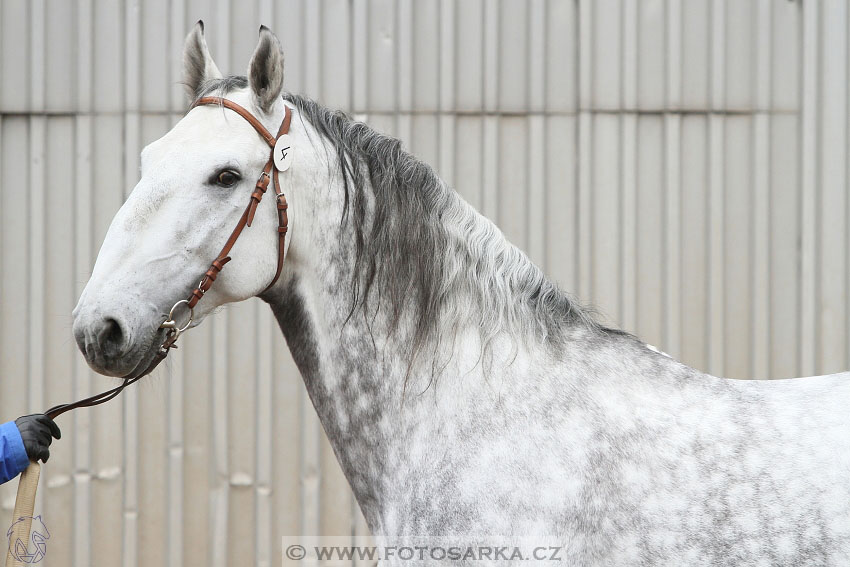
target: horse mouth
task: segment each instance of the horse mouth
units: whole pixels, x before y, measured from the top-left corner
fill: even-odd
[[[152,363],[157,356],[166,337],[166,329],[157,328],[150,336],[147,344],[144,349],[140,349],[142,355],[137,363],[131,371],[119,377],[126,379],[135,378],[151,372],[156,366],[151,367]]]
[[[143,343],[134,345],[119,356],[105,356],[102,349],[90,343],[80,344],[80,349],[87,363],[92,370],[102,375],[126,379],[133,378],[146,373],[160,349],[160,346],[166,338],[166,331],[157,327],[148,333]]]

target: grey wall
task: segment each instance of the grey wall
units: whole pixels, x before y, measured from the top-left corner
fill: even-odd
[[[0,0],[0,409],[4,420],[99,391],[113,383],[88,371],[70,335],[70,312],[87,278],[109,221],[137,179],[139,150],[168,129],[184,111],[179,65],[182,40],[196,19],[204,18],[212,54],[224,72],[244,73],[261,22],[275,30],[286,48],[286,87],[348,111],[405,141],[569,290],[598,305],[608,318],[687,363],[715,374],[737,377],[786,377],[844,370],[848,367],[848,89],[848,7],[842,0],[793,2],[786,0],[555,0],[95,1]],[[366,530],[270,313],[257,300],[231,307],[189,334],[167,366],[111,404],[58,418],[64,433],[42,475],[38,506],[51,532],[45,565],[279,565],[281,534],[365,535]],[[0,487],[0,528],[9,523],[16,482]]]

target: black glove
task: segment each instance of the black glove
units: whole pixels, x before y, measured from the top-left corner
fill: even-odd
[[[31,414],[33,415],[22,416],[14,421],[20,432],[26,452],[29,458],[34,461],[41,460],[46,463],[49,458],[49,450],[48,448],[52,441],[52,436],[57,439],[61,438],[61,431],[55,422],[50,418],[43,414]]]

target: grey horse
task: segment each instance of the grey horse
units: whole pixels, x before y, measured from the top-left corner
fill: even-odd
[[[316,410],[374,536],[385,545],[420,537],[475,541],[558,541],[564,563],[582,565],[850,565],[850,374],[771,381],[739,381],[709,376],[656,352],[632,335],[605,327],[551,281],[489,221],[473,209],[428,166],[404,151],[399,142],[337,112],[283,90],[283,57],[277,37],[263,28],[246,77],[223,77],[212,60],[199,24],[185,40],[185,79],[190,99],[212,94],[238,102],[274,131],[288,106],[292,113],[293,162],[280,178],[290,204],[290,229],[283,274],[267,292],[277,261],[277,215],[265,202],[232,251],[232,260],[196,309],[196,323],[220,305],[260,295],[276,316]],[[268,147],[246,121],[220,107],[194,107],[169,133],[143,149],[141,179],[111,223],[92,274],[74,312],[74,333],[88,363],[99,373],[125,377],[150,363],[165,335],[159,325],[171,305],[191,291],[235,223],[268,155]]]

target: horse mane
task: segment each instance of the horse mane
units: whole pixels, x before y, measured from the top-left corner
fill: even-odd
[[[344,185],[343,225],[349,222],[354,233],[355,261],[352,279],[349,319],[359,313],[369,322],[375,317],[381,299],[389,305],[390,332],[413,309],[412,360],[427,345],[439,350],[441,341],[453,341],[461,327],[475,320],[481,335],[482,356],[495,336],[506,331],[517,343],[536,337],[548,344],[561,346],[567,328],[578,325],[593,332],[623,333],[600,325],[592,309],[582,306],[555,285],[524,253],[509,242],[495,225],[477,212],[438,176],[430,166],[404,150],[399,140],[378,132],[341,111],[329,109],[301,95],[286,93],[282,97],[296,107],[301,115],[326,140],[337,155],[329,167],[337,168]],[[222,95],[248,85],[245,77],[234,76],[206,83],[198,98],[216,92]]]

